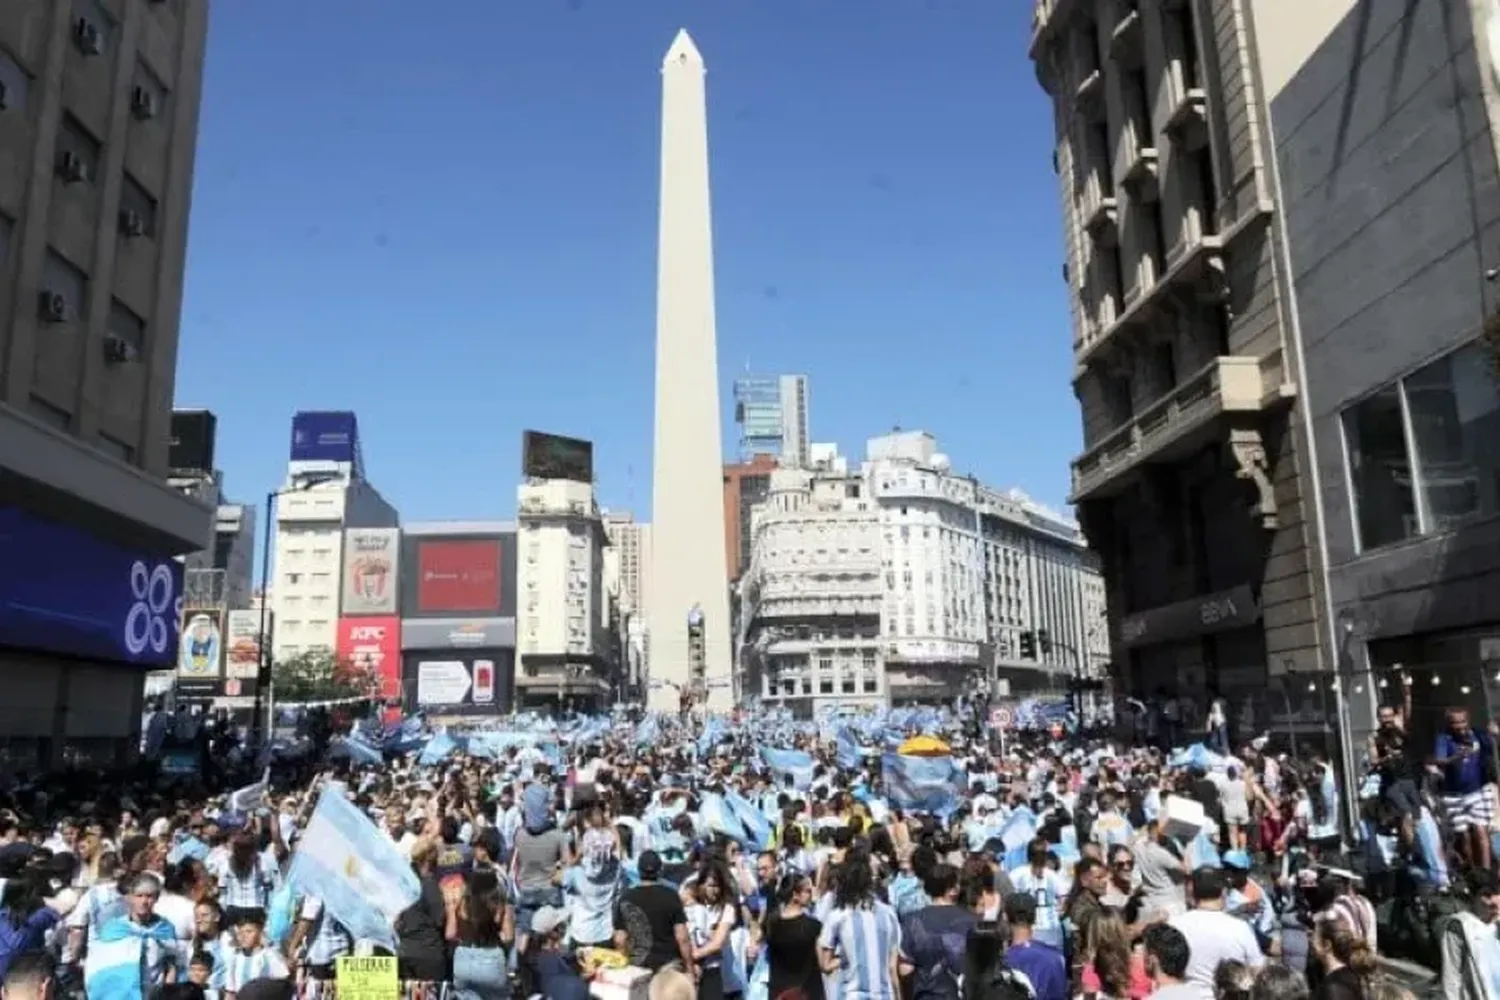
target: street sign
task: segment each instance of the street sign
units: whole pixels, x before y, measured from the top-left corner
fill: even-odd
[[[1006,729],[1013,727],[1015,721],[1012,709],[1003,705],[990,710],[990,723],[993,728]]]

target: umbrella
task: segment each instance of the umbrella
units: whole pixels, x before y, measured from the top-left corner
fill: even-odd
[[[946,743],[934,737],[925,735],[919,735],[906,740],[897,751],[900,755],[909,756],[939,757],[951,755],[951,749]]]

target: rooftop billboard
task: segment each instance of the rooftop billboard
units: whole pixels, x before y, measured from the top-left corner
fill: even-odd
[[[290,461],[325,461],[355,463],[358,450],[358,430],[356,414],[349,411],[300,411],[293,416],[290,450]]]
[[[530,478],[566,480],[593,483],[593,445],[590,441],[530,430],[523,432],[523,476]]]

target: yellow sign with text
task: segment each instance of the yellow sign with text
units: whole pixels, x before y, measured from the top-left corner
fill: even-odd
[[[396,958],[392,956],[368,957],[343,956],[336,961],[336,984],[339,1000],[398,1000],[400,993]]]

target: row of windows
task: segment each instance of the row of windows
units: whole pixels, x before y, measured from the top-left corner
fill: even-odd
[[[1356,544],[1362,551],[1453,528],[1500,513],[1500,393],[1495,360],[1476,342],[1434,362],[1343,411],[1342,422]]]

